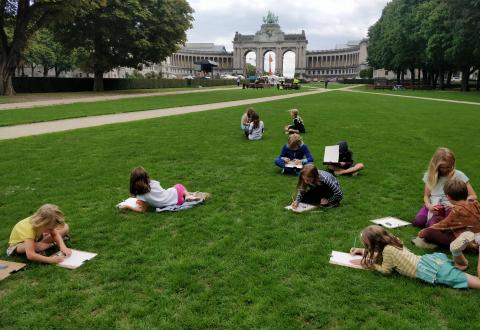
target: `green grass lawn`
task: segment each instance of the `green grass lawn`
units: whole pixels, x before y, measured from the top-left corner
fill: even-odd
[[[108,96],[117,95],[132,95],[144,93],[169,92],[175,91],[196,90],[200,88],[194,87],[188,88],[171,88],[149,89],[137,89],[119,90],[96,92],[91,91],[77,92],[67,92],[45,93],[19,93],[14,96],[0,96],[0,104],[9,103],[17,103],[35,101],[42,101],[52,99],[59,99],[83,97]],[[203,87],[202,89],[231,88],[236,88],[236,85],[228,85],[224,86]]]
[[[369,220],[390,215],[411,220],[422,203],[423,185],[421,179],[432,153],[439,146],[447,146],[456,152],[458,167],[470,177],[472,185],[480,193],[480,147],[478,107],[407,99],[355,93],[327,93],[255,105],[266,125],[265,139],[255,142],[246,141],[238,126],[244,107],[154,119],[0,142],[1,161],[0,166],[0,236],[5,247],[13,225],[47,202],[59,204],[71,226],[73,246],[77,249],[99,253],[92,261],[74,271],[48,265],[29,264],[27,269],[0,282],[0,327],[8,329],[58,327],[76,329],[88,328],[195,329],[253,328],[276,329],[325,328],[464,329],[479,323],[480,292],[432,286],[413,279],[330,265],[328,261],[330,250],[348,250],[361,229],[370,224]],[[289,121],[287,109],[298,107],[307,127],[305,141],[320,165],[324,147],[348,138],[356,160],[365,163],[366,169],[357,177],[343,177],[339,179],[345,195],[341,207],[298,215],[283,209],[291,200],[297,178],[280,175],[273,162],[286,139],[282,129]],[[128,196],[128,179],[131,168],[141,164],[166,187],[182,181],[190,190],[210,191],[213,196],[204,206],[178,213],[144,214],[121,213],[113,206]],[[393,231],[416,253],[425,253],[408,242],[417,232],[412,227]],[[471,274],[476,268],[475,256],[469,256]],[[25,261],[19,257],[8,260]]]
[[[3,110],[0,111],[0,126],[7,126],[27,123],[47,121],[62,119],[118,113],[138,111],[183,106],[195,105],[238,100],[282,95],[301,92],[302,91],[280,91],[273,88],[269,89],[251,89],[245,90],[241,89],[237,89],[225,91],[214,91],[203,93],[199,93],[172,95],[154,96],[108,101],[81,103],[21,109]]]
[[[473,89],[469,92],[462,92],[458,90],[447,90],[443,91],[439,90],[430,91],[424,90],[404,90],[400,91],[386,90],[375,90],[364,85],[354,89],[365,91],[383,94],[389,94],[400,95],[413,96],[443,99],[462,101],[475,102],[480,102],[480,92]]]

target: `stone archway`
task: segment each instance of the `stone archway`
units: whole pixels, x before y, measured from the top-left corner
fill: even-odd
[[[233,72],[239,74],[244,71],[244,55],[248,51],[254,50],[257,55],[257,72],[263,72],[265,69],[263,57],[258,56],[272,50],[275,54],[275,75],[283,76],[283,56],[286,51],[293,51],[295,54],[295,71],[301,78],[305,74],[306,64],[306,48],[308,43],[304,31],[300,34],[285,34],[277,23],[277,19],[273,20],[271,16],[270,19],[266,19],[262,25],[260,30],[253,35],[243,35],[236,32],[233,42],[234,54],[234,63]]]
[[[296,72],[297,66],[298,57],[296,52],[291,49],[287,49],[283,51],[282,56],[282,70],[283,76],[288,77],[286,76],[294,78]]]

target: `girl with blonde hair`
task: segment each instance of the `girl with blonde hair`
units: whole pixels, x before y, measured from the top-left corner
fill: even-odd
[[[7,250],[7,255],[19,254],[20,255],[25,254],[28,260],[45,263],[59,263],[63,261],[65,256],[71,255],[71,250],[65,246],[64,240],[67,236],[69,231],[69,226],[65,223],[64,216],[62,212],[57,205],[51,204],[44,204],[31,216],[18,222],[14,227],[11,233],[9,241],[9,246]],[[56,244],[64,256],[56,255],[48,257],[41,254],[41,253]]]
[[[299,110],[297,109],[291,109],[289,111],[293,121],[293,125],[287,125],[285,128],[286,133],[291,134],[295,133],[299,134],[301,133],[305,133],[305,128],[303,120],[299,115]]]
[[[298,174],[298,172],[293,168],[286,167],[287,164],[303,165],[304,166],[309,163],[313,163],[314,160],[307,145],[303,143],[302,137],[298,134],[294,133],[289,135],[287,143],[282,148],[280,155],[274,161],[276,166],[282,168],[282,173],[285,174],[289,173],[292,174]]]
[[[413,253],[406,248],[401,240],[387,232],[383,227],[376,225],[371,225],[362,231],[360,238],[365,248],[351,248],[350,254],[363,256],[361,260],[352,260],[353,263],[369,269],[378,271],[384,274],[390,274],[395,270],[402,275],[413,278],[417,278],[423,281],[433,284],[442,284],[450,287],[459,289],[464,288],[480,288],[480,278],[463,272],[455,267],[445,254],[441,253],[437,253],[418,256]]]
[[[477,199],[475,192],[472,187],[467,176],[462,172],[455,168],[455,157],[452,151],[447,148],[441,147],[436,150],[431,159],[427,171],[424,175],[423,180],[425,182],[424,195],[424,205],[417,214],[413,224],[421,228],[429,227],[444,218],[449,212],[450,204],[444,190],[444,186],[447,181],[451,179],[456,179],[466,183],[468,192],[468,200],[473,201]]]

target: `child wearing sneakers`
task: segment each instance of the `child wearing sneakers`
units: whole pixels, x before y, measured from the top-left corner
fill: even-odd
[[[454,179],[447,181],[444,187],[444,191],[447,196],[449,203],[452,204],[451,210],[447,217],[433,225],[420,231],[418,236],[427,242],[439,245],[445,247],[449,247],[452,242],[464,232],[469,231],[476,233],[480,233],[480,204],[476,201],[466,201],[469,195],[467,185],[464,181]],[[422,248],[422,242],[419,240],[414,240],[414,244]]]

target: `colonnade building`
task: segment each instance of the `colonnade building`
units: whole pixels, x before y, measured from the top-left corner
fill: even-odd
[[[228,52],[224,46],[219,46],[212,43],[188,43],[178,51],[170,56],[162,65],[162,73],[164,77],[175,77],[196,76],[200,74],[195,63],[203,58],[217,63],[218,67],[214,69],[213,76],[230,75],[246,75],[247,57],[253,58],[254,52],[257,75],[261,75],[265,72],[269,72],[270,67],[266,67],[265,63],[269,63],[265,56],[271,57],[270,62],[274,62],[274,68],[271,72],[279,76],[284,76],[285,55],[290,52],[294,54],[294,73],[296,77],[314,80],[341,78],[353,78],[358,77],[361,70],[367,68],[367,47],[368,43],[366,39],[355,42],[350,42],[345,45],[329,50],[307,50],[308,41],[304,30],[297,34],[287,34],[282,31],[276,17],[272,15],[264,19],[264,23],[254,35],[244,35],[236,32],[233,41],[233,52]]]

